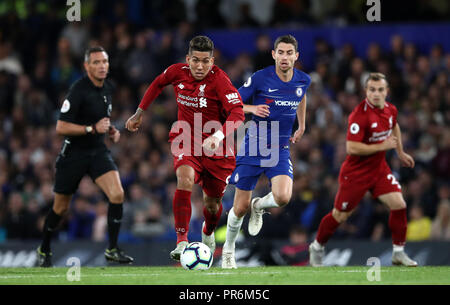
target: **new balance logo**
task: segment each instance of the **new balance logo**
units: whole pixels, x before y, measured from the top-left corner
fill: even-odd
[[[227,98],[229,103],[235,104],[240,102],[239,96],[238,93],[229,93],[231,94],[227,94],[226,97]]]
[[[238,94],[236,93],[230,93],[232,94],[227,94],[226,97],[229,101],[230,100],[238,98]]]

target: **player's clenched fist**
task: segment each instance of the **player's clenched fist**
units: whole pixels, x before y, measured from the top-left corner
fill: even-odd
[[[110,119],[106,117],[98,121],[95,125],[95,129],[96,133],[103,134],[104,134],[109,130],[110,124]]]
[[[219,145],[221,140],[217,137],[213,135],[210,136],[204,140],[202,147],[206,150],[211,152],[215,152],[219,147]]]
[[[135,114],[128,119],[126,123],[126,129],[132,132],[133,132],[137,131],[142,123],[142,111],[138,111],[141,109],[138,109]]]

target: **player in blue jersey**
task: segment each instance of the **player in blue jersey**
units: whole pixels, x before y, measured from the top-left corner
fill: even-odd
[[[262,226],[262,216],[265,209],[273,207],[283,207],[290,201],[292,193],[293,177],[293,168],[290,159],[290,144],[298,142],[305,130],[306,97],[305,93],[311,81],[307,74],[294,68],[295,61],[299,58],[298,44],[295,38],[290,35],[277,37],[272,54],[276,64],[255,72],[239,90],[242,100],[247,103],[244,107],[244,113],[253,113],[251,124],[245,124],[248,128],[236,159],[236,167],[228,183],[236,185],[234,203],[228,214],[226,239],[222,254],[222,268],[236,268],[235,257],[235,242],[241,227],[244,216],[250,208],[251,212],[248,229],[250,235],[254,236],[258,234]],[[262,174],[266,175],[271,184],[271,192],[262,198],[257,197],[252,200],[252,192]],[[296,117],[298,121],[298,129],[291,135]],[[248,104],[253,99],[252,105]]]

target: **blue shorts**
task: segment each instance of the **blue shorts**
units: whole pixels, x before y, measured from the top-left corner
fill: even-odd
[[[286,175],[293,179],[293,168],[292,163],[290,159],[283,159],[278,162],[277,166],[273,167],[263,167],[255,165],[243,164],[238,164],[234,170],[229,181],[229,184],[234,184],[238,189],[249,191],[254,189],[261,175],[264,173],[270,181],[273,177],[280,175]]]

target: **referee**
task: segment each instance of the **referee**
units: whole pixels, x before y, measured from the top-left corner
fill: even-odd
[[[111,103],[113,87],[111,83],[106,79],[109,66],[108,55],[102,47],[92,47],[85,52],[84,65],[87,75],[74,83],[64,101],[60,110],[60,115],[56,125],[56,133],[65,137],[62,148],[56,161],[56,170],[54,190],[55,196],[53,207],[46,218],[43,231],[43,240],[37,251],[38,264],[42,267],[52,267],[52,255],[50,245],[53,232],[57,227],[63,215],[68,211],[71,200],[83,176],[87,173],[107,196],[109,201],[107,221],[109,240],[109,246],[104,252],[106,260],[121,263],[132,263],[133,259],[117,247],[117,242],[123,211],[124,193],[117,168],[104,142],[105,134],[114,144],[120,140],[120,132],[110,124],[110,118],[112,107]]]

